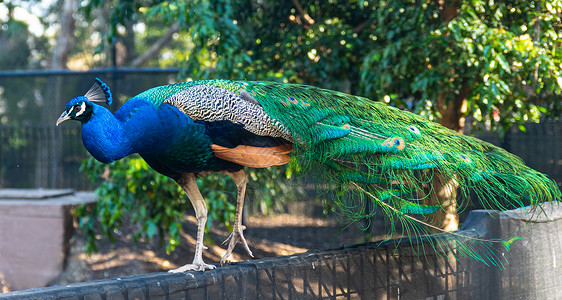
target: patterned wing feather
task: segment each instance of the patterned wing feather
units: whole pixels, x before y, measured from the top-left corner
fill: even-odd
[[[222,87],[213,85],[208,81],[183,83],[156,88],[139,95],[154,102],[158,105],[167,104],[174,106],[197,122],[206,125],[207,133],[215,143],[211,148],[216,157],[245,166],[259,168],[285,164],[290,160],[288,154],[292,149],[291,143],[292,135],[280,123],[272,121],[259,102],[246,92],[236,93]]]

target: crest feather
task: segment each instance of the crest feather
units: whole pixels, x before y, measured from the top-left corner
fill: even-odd
[[[95,82],[85,95],[85,96],[89,101],[96,102],[105,102],[108,104],[106,105],[111,105],[112,101],[112,96],[109,87],[103,82],[98,78],[95,78]]]

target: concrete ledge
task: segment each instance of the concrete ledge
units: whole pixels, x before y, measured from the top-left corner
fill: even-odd
[[[84,192],[70,193],[67,189],[59,193],[52,190],[10,190],[6,193],[0,192],[4,196],[20,196],[24,199],[9,198],[3,197],[0,201],[0,275],[10,288],[18,290],[44,286],[59,275],[63,271],[69,239],[73,231],[71,208],[79,204],[94,202],[96,198],[93,193]]]
[[[501,274],[498,284],[502,294],[502,299],[562,299],[562,205],[558,203],[547,203],[536,209],[522,208],[500,213],[499,224],[499,237],[503,239],[518,237],[522,239],[515,242],[508,253],[509,263]]]

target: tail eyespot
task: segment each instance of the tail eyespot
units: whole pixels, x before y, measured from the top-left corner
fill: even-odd
[[[468,163],[470,163],[473,161],[470,159],[471,158],[463,154],[461,154],[459,155],[461,159],[462,159]]]
[[[398,137],[393,137],[395,138],[389,138],[385,140],[382,144],[384,146],[391,148],[395,148],[398,150],[402,150],[404,149],[406,145],[404,140],[402,138]]]

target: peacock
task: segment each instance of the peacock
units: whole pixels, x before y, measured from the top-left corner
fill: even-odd
[[[190,81],[156,87],[143,92],[127,101],[114,114],[97,102],[111,104],[112,96],[108,86],[96,77],[93,87],[84,95],[74,98],[68,102],[56,125],[68,120],[81,121],[81,135],[84,146],[94,158],[103,163],[109,163],[137,152],[154,170],[175,180],[185,192],[193,206],[197,221],[197,240],[193,262],[171,272],[214,269],[215,265],[207,264],[202,259],[204,230],[207,218],[206,203],[197,186],[196,176],[210,172],[224,172],[233,179],[237,187],[236,215],[232,232],[225,242],[229,245],[219,264],[224,263],[239,242],[251,257],[251,251],[243,234],[241,219],[247,179],[244,167],[263,168],[291,163],[301,173],[314,180],[319,189],[333,191],[335,205],[351,221],[371,218],[381,212],[391,221],[391,228],[400,226],[410,235],[423,236],[435,227],[422,218],[443,210],[443,204],[427,202],[439,182],[452,180],[458,193],[455,209],[460,210],[476,198],[487,208],[502,210],[549,201],[560,201],[561,193],[554,181],[527,166],[517,157],[497,147],[472,137],[463,135],[409,112],[361,97],[305,85],[261,82],[218,80]],[[477,249],[460,234],[451,233],[443,235],[441,242],[448,245],[452,239],[461,254],[475,258],[487,264],[500,264],[497,256]],[[475,239],[488,251],[497,242]],[[514,240],[498,241],[507,248]],[[434,248],[444,248],[436,242],[430,242]]]

